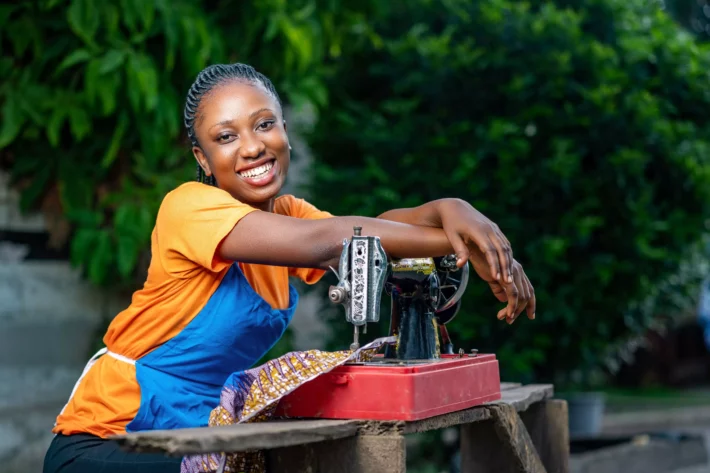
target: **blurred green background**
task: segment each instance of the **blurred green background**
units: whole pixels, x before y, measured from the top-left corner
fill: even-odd
[[[456,344],[498,354],[503,378],[524,382],[553,381],[562,389],[589,389],[606,386],[632,345],[650,329],[669,326],[695,312],[700,282],[707,277],[710,188],[710,85],[709,6],[704,1],[580,0],[409,0],[341,2],[329,0],[202,1],[198,0],[45,0],[0,6],[0,111],[0,166],[9,172],[26,212],[54,203],[53,239],[70,245],[72,261],[94,285],[127,291],[143,283],[150,234],[162,196],[180,183],[194,178],[194,164],[182,127],[182,101],[197,72],[210,63],[246,61],[272,78],[292,113],[312,116],[312,124],[301,131],[313,157],[306,193],[315,205],[337,214],[375,215],[390,208],[415,205],[445,196],[464,198],[501,226],[537,291],[538,319],[508,326],[494,320],[499,306],[485,284],[470,283],[461,313],[450,326]],[[331,318],[331,347],[341,347],[350,330],[338,314]],[[290,349],[288,336],[269,355]]]

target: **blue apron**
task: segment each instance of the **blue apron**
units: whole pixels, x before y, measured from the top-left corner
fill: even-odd
[[[180,333],[156,349],[135,362],[137,380],[141,390],[141,401],[139,411],[125,429],[129,432],[148,430],[184,428],[206,426],[211,412],[219,403],[222,386],[232,373],[250,368],[280,339],[292,318],[298,301],[298,292],[289,284],[289,307],[283,310],[273,309],[249,284],[236,262],[230,268],[219,286],[206,305]]]

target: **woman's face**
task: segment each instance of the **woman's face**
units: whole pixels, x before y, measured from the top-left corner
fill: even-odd
[[[195,133],[200,146],[192,148],[194,155],[206,174],[214,176],[220,188],[228,192],[237,200],[263,210],[270,210],[274,199],[285,182],[290,160],[290,150],[281,108],[276,99],[260,84],[230,81],[217,86],[202,98],[195,123]]]

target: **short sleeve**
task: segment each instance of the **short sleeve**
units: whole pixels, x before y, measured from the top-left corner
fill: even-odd
[[[303,219],[321,219],[334,217],[328,212],[317,209],[316,207],[303,199],[295,197],[291,195],[284,195],[277,199],[275,205],[275,212],[280,214]],[[308,284],[314,284],[320,280],[325,273],[323,270],[312,268],[289,268],[289,275],[297,278]]]
[[[276,199],[274,212],[296,218],[309,219],[320,219],[333,217],[333,215],[328,212],[320,210],[302,198],[297,198],[291,195],[284,195]]]
[[[167,273],[180,278],[199,266],[218,273],[229,266],[234,262],[221,259],[215,252],[222,241],[242,218],[257,209],[234,199],[229,193],[218,188],[195,182],[184,184],[168,194],[163,201],[159,210],[156,223],[156,234],[158,255]]]

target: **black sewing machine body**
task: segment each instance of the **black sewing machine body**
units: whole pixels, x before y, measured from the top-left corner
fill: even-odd
[[[362,236],[360,228],[355,228],[353,240],[345,240],[338,273],[339,281],[338,286],[331,286],[329,293],[331,301],[343,305],[346,311],[346,320],[354,325],[354,340],[350,348],[358,348],[360,327],[366,328],[368,323],[378,322],[380,314],[380,301],[383,292],[391,296],[391,309],[389,334],[397,339],[397,344],[387,346],[383,360],[438,360],[441,354],[454,354],[454,348],[446,327],[458,312],[463,294],[467,285],[469,268],[468,263],[461,268],[457,268],[455,255],[426,258],[409,258],[387,261],[387,256],[381,246],[378,237]]]

